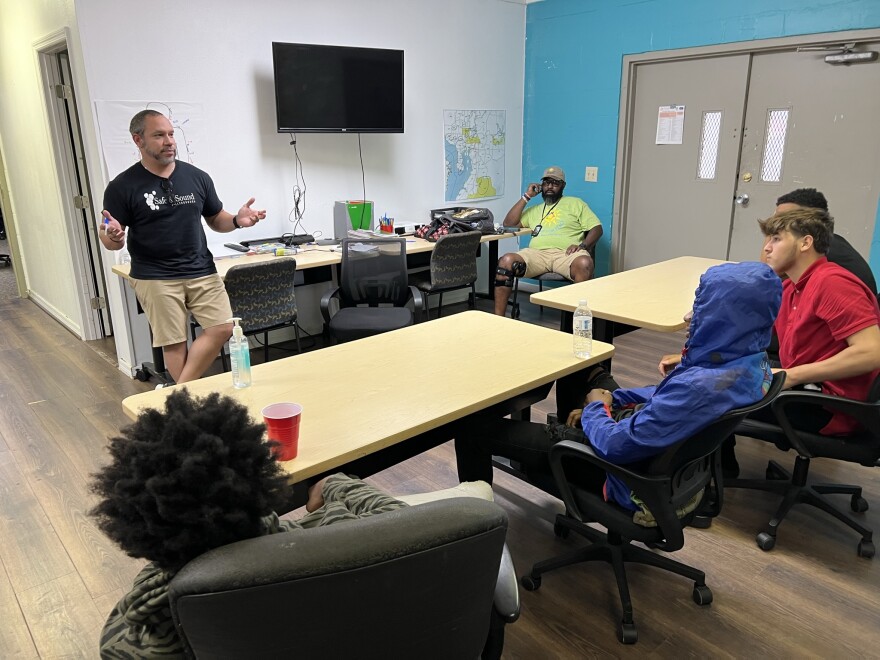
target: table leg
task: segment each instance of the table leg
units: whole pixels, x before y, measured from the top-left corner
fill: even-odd
[[[481,243],[481,247],[488,246],[488,266],[487,293],[477,292],[476,295],[481,298],[494,300],[495,280],[495,272],[498,261],[498,245],[499,241],[488,241],[485,243]]]

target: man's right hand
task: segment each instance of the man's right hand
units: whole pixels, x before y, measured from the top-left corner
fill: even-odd
[[[531,198],[541,193],[542,189],[541,184],[537,183],[532,183],[528,185],[528,186],[524,194],[528,197]]]
[[[658,366],[659,373],[664,377],[680,364],[682,360],[681,354],[670,354],[662,356]]]
[[[105,245],[111,249],[117,249],[124,244],[125,236],[125,231],[121,224],[105,209],[102,213],[101,224],[99,227],[99,233],[103,233],[109,241]]]

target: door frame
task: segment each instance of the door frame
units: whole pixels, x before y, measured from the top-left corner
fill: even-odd
[[[746,53],[753,54],[788,50],[802,46],[828,46],[853,42],[857,44],[880,40],[880,29],[866,29],[793,36],[643,53],[624,56],[621,79],[621,103],[619,115],[612,220],[611,262],[610,273],[618,272],[623,261],[626,232],[627,199],[631,183],[629,172],[632,155],[632,137],[636,103],[635,94],[638,70],[641,65],[723,56]]]
[[[92,340],[111,335],[108,315],[107,335],[101,332],[100,310],[93,309],[90,302],[93,297],[103,297],[106,305],[106,282],[103,270],[103,264],[99,261],[93,267],[90,259],[89,246],[96,236],[84,235],[79,210],[74,207],[73,198],[76,193],[76,187],[70,175],[77,167],[68,136],[67,124],[55,97],[54,85],[64,83],[57,69],[57,55],[66,51],[70,59],[72,39],[69,28],[62,28],[33,43],[34,50],[43,93],[52,152],[59,185],[58,193],[64,218],[65,231],[72,261],[77,298],[81,321],[78,331],[81,339]],[[86,98],[74,91],[74,103],[79,106],[79,99]],[[97,291],[91,280],[92,276],[99,280]],[[96,235],[98,225],[94,222],[92,229]],[[91,199],[91,191],[86,188],[85,193]],[[100,248],[96,253],[99,260],[102,256]],[[80,108],[76,107],[77,114],[81,117]]]

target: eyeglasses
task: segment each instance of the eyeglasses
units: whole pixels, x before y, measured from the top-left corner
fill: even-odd
[[[167,194],[170,195],[173,190],[173,182],[169,179],[162,179],[160,185],[161,189]]]
[[[543,183],[556,186],[561,186],[563,182],[557,179],[549,178],[544,178],[546,179],[542,179],[542,183]]]

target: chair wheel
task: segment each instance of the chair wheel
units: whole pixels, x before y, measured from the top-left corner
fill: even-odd
[[[776,539],[775,537],[766,532],[760,532],[756,537],[756,542],[759,548],[765,551],[769,551],[773,549],[775,545]]]
[[[558,523],[555,523],[553,528],[554,534],[557,538],[566,539],[569,537],[571,530],[567,527]]]
[[[699,585],[695,584],[692,594],[692,597],[695,603],[699,605],[704,606],[711,604],[713,600],[713,595],[711,590],[705,585]]]
[[[635,644],[638,640],[638,633],[634,623],[621,622],[618,626],[617,632],[619,641],[624,644]]]
[[[534,591],[538,589],[541,585],[541,577],[534,577],[530,575],[525,575],[520,578],[520,583],[522,587],[528,591]]]
[[[136,380],[141,382],[145,382],[149,380],[150,376],[145,370],[141,369],[136,369],[135,376]]]
[[[861,496],[853,495],[851,499],[851,508],[853,512],[862,513],[868,510],[869,506],[867,500]]]
[[[708,516],[697,515],[690,521],[690,526],[695,528],[702,529],[706,529],[711,527],[712,523],[712,518]]]
[[[859,556],[865,558],[869,559],[874,557],[875,553],[875,547],[872,541],[862,539],[858,545],[857,551]]]

